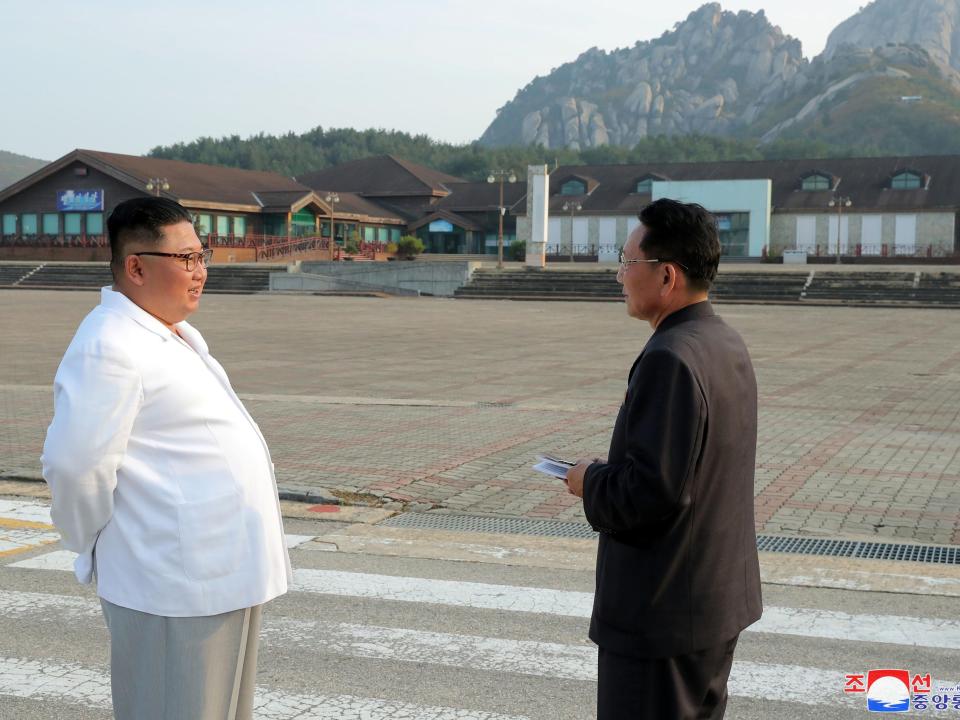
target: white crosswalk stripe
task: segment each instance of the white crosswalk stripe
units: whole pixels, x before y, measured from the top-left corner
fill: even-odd
[[[402,602],[446,605],[482,609],[590,618],[593,598],[591,593],[466,582],[324,570],[296,569],[293,591]],[[922,619],[895,615],[855,614],[819,609],[789,608],[767,606],[760,621],[749,628],[747,632],[755,632],[952,649],[960,649],[960,621],[941,619]],[[29,560],[12,563],[13,567],[72,569],[72,554],[55,551]]]
[[[378,699],[343,695],[332,696],[286,693],[258,687],[254,708],[254,717],[258,720],[527,720],[523,716],[498,714],[489,712],[442,707],[421,706]],[[33,660],[0,657],[0,695],[23,698],[72,702],[87,707],[108,709],[111,705],[109,675],[105,669],[94,669],[71,663],[48,664]]]
[[[290,616],[268,613],[264,615],[263,646],[306,658],[336,657],[495,674],[505,677],[534,677],[549,681],[596,682],[597,650],[584,638],[581,644],[438,631]],[[592,614],[592,593],[537,587],[314,568],[296,568],[292,593],[306,602],[312,596],[361,599],[401,607],[422,607],[425,613],[441,612],[443,606],[473,613],[508,614],[512,617],[537,616],[582,621]],[[815,638],[842,643],[884,644],[891,648],[923,648],[960,651],[960,621],[874,613],[849,613],[831,609],[766,606],[762,620],[746,631],[750,636]],[[519,720],[523,715],[499,715],[488,710],[449,707],[444,703],[420,704],[346,694],[287,693],[272,687],[258,688],[256,717],[266,719],[354,718],[368,720]],[[845,673],[856,670],[759,661],[738,654],[729,680],[732,697],[821,708],[867,709],[864,694],[843,694]],[[0,657],[0,695],[73,703],[92,708],[109,708],[109,682],[106,669],[35,658]],[[98,601],[88,594],[69,595],[0,589],[0,618],[35,625],[67,623],[106,633]],[[47,571],[70,571],[76,555],[62,549],[15,561],[8,557],[1,568]],[[15,503],[0,500],[0,522],[41,524],[50,519],[41,503]],[[288,548],[305,548],[316,536],[287,535]],[[956,710],[938,711],[931,705],[924,714],[957,717]],[[23,532],[50,533],[42,528],[26,527]],[[956,684],[956,679],[943,681],[943,685]]]

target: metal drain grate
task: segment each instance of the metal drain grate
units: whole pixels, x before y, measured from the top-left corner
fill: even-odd
[[[803,538],[761,535],[756,538],[759,551],[851,558],[904,561],[960,565],[960,548],[942,546],[817,538]]]
[[[574,538],[591,538],[596,536],[595,531],[585,523],[498,517],[472,516],[434,513],[417,513],[411,512],[396,515],[378,524],[385,526],[424,529],[438,529],[471,532],[501,533],[527,535]]]
[[[758,551],[808,555],[960,565],[960,548],[943,546],[863,541],[821,538],[790,537],[767,535],[757,535]],[[531,519],[409,512],[396,515],[378,524],[393,527],[527,535],[591,539],[598,535],[587,523]]]

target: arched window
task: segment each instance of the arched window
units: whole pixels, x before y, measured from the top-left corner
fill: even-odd
[[[894,175],[891,179],[891,189],[920,189],[923,185],[923,178],[919,174],[909,171],[905,171]]]
[[[561,185],[560,192],[561,195],[582,195],[586,194],[586,183],[581,180],[575,179],[569,179]]]
[[[813,173],[803,178],[801,182],[801,190],[806,191],[814,191],[829,190],[831,187],[831,178],[825,175],[817,173]]]

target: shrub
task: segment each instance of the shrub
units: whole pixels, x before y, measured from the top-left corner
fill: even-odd
[[[524,261],[526,253],[526,242],[518,239],[512,239],[507,250],[507,259],[515,261]]]
[[[348,238],[346,239],[344,249],[347,254],[356,254],[360,252],[360,244],[359,235],[355,232],[350,234]]]
[[[411,259],[423,252],[424,248],[423,242],[418,237],[407,235],[400,238],[397,244],[397,248],[396,252],[399,257],[407,259]]]

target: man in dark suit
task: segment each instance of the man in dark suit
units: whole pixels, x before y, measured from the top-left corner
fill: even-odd
[[[702,206],[661,199],[641,210],[641,223],[625,243],[618,274],[629,316],[648,321],[655,330],[630,371],[626,395],[617,418],[606,462],[581,461],[567,473],[568,490],[583,499],[586,518],[600,534],[590,638],[599,646],[598,720],[673,720],[723,717],[727,701],[727,682],[739,633],[761,617],[761,593],[753,507],[757,420],[757,391],[753,368],[743,339],[714,313],[707,294],[716,274],[721,250],[715,220]]]

